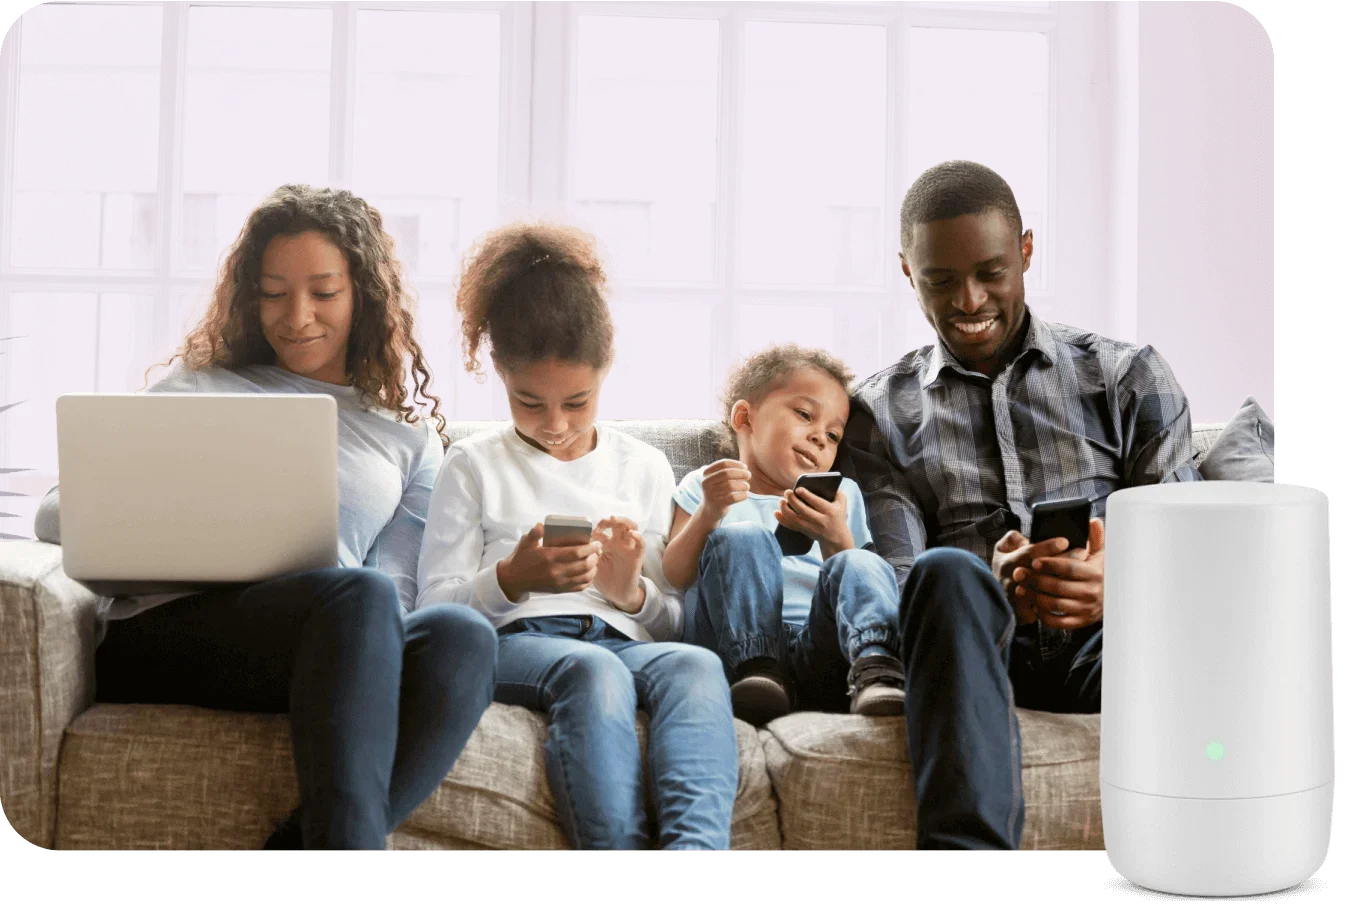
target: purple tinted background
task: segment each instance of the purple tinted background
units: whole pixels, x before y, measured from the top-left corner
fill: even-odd
[[[254,200],[278,182],[301,180],[351,186],[384,210],[421,300],[418,319],[449,417],[505,417],[499,380],[478,385],[461,371],[451,294],[457,257],[485,227],[522,215],[561,215],[595,231],[608,256],[619,351],[601,406],[605,417],[712,417],[719,386],[736,357],[785,339],[830,347],[864,376],[933,338],[897,268],[897,205],[913,176],[935,161],[964,156],[990,164],[1010,180],[1037,241],[1028,300],[1044,316],[1161,349],[1188,392],[1196,422],[1224,420],[1251,394],[1272,414],[1272,60],[1266,35],[1248,13],[1223,2],[832,6],[846,22],[770,22],[773,8],[742,3],[743,29],[703,7],[686,19],[654,4],[573,11],[567,4],[515,4],[493,11],[363,9],[343,18],[325,3],[299,8],[102,6],[98,23],[77,28],[88,7],[44,7],[28,15],[22,55],[12,28],[0,58],[0,336],[0,391],[0,466],[32,469],[0,477],[6,533],[28,534],[35,498],[56,480],[53,399],[59,392],[137,390],[146,365],[163,360],[200,311],[214,265]]]

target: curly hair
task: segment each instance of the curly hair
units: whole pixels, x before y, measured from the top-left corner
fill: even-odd
[[[1011,188],[999,174],[982,164],[963,160],[951,160],[932,166],[917,177],[906,193],[901,206],[900,227],[901,246],[906,253],[911,247],[915,225],[950,219],[967,214],[979,214],[989,210],[1000,212],[1020,236],[1022,229],[1021,214]]]
[[[485,341],[494,365],[504,370],[551,358],[588,364],[601,370],[611,365],[614,351],[614,331],[605,295],[606,277],[592,236],[574,227],[548,222],[521,222],[502,227],[483,236],[466,255],[455,303],[461,318],[465,369],[480,381],[486,379],[478,357]]]
[[[428,406],[443,444],[446,439],[439,398],[428,391],[432,376],[415,336],[411,294],[405,285],[393,238],[385,231],[380,213],[350,191],[291,184],[278,187],[252,212],[223,262],[205,314],[166,365],[179,358],[192,371],[215,365],[231,370],[254,364],[275,365],[277,355],[263,334],[260,316],[260,278],[263,254],[273,238],[313,231],[321,233],[346,255],[353,291],[353,312],[345,364],[347,378],[364,396],[396,414],[397,420],[413,423],[419,420],[413,402]],[[411,402],[405,381],[410,375],[414,388]]]
[[[731,418],[734,405],[741,399],[755,406],[769,393],[798,370],[809,367],[818,369],[834,379],[848,392],[855,377],[854,372],[838,358],[824,350],[802,348],[792,342],[768,347],[741,362],[729,375],[721,400],[723,415],[720,433],[721,453],[730,457],[738,457],[738,444]]]

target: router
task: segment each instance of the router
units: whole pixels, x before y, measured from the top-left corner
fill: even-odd
[[[1116,491],[1107,502],[1104,630],[1109,643],[1102,673],[1100,783],[1104,837],[1109,860],[1122,876],[1140,886],[1169,893],[1215,896],[1259,894],[1295,886],[1311,876],[1324,861],[1328,849],[1333,789],[1333,733],[1327,497],[1317,490],[1289,485],[1217,481],[1162,484]]]

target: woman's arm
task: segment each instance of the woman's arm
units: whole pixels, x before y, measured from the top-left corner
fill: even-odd
[[[38,506],[35,516],[34,531],[37,540],[60,545],[59,504],[59,485],[51,488]]]
[[[427,436],[421,453],[410,477],[406,480],[405,489],[394,515],[379,533],[365,558],[364,565],[382,572],[392,578],[397,586],[400,604],[405,613],[415,608],[417,600],[417,567],[431,494],[444,455],[438,434],[427,419],[423,419]]]

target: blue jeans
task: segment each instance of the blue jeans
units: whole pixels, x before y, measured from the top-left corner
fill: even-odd
[[[549,713],[550,721],[546,751],[546,768],[560,820],[574,847],[588,849],[634,849],[651,847],[641,760],[636,733],[636,712],[639,705],[649,713],[648,754],[660,849],[727,849],[738,780],[738,751],[727,686],[717,660],[705,650],[679,643],[633,641],[593,616],[566,616],[517,620],[500,629],[496,700]]]
[[[300,800],[298,819],[305,848],[374,849],[436,789],[453,764],[491,700],[496,656],[496,634],[486,619],[463,605],[436,605],[403,615],[393,580],[375,570],[331,568],[198,594],[169,602],[125,620],[111,621],[96,654],[97,700],[107,702],[172,703],[248,712],[289,713]]]
[[[900,608],[901,656],[905,671],[907,736],[916,789],[919,848],[1018,849],[1025,819],[1021,777],[1021,741],[1015,707],[1068,712],[1099,712],[1103,634],[1099,625],[1073,631],[1069,645],[1047,657],[1041,652],[1037,624],[1017,626],[1014,612],[988,565],[970,552],[953,548],[932,548],[917,557],[906,580]]]
[[[692,641],[717,652],[730,679],[745,660],[757,657],[776,657],[794,688],[797,709],[845,712],[849,709],[848,676],[851,665],[864,650],[879,646],[892,656],[898,656],[898,591],[893,569],[878,555],[861,549],[843,550],[824,561],[805,626],[783,623],[782,551],[771,532],[756,524],[736,523],[718,527],[709,534],[699,561],[697,610],[694,615]]]
[[[916,785],[919,848],[1018,848],[1024,823],[1019,729],[1014,706],[1061,712],[1099,712],[1103,635],[1098,625],[1075,631],[1067,647],[1046,655],[1040,649],[1037,625],[1016,626],[1013,611],[987,565],[973,554],[953,548],[934,548],[916,558],[895,611],[889,608],[895,585],[893,570],[878,557],[858,551],[841,552],[825,562],[807,625],[782,627],[780,551],[770,533],[753,525],[728,525],[711,533],[699,564],[699,607],[694,616],[694,640],[717,651],[730,674],[746,659],[761,656],[784,657],[801,709],[845,711],[847,667],[860,651],[875,643],[897,654],[905,667],[907,743]],[[894,611],[890,624],[882,616]]]

